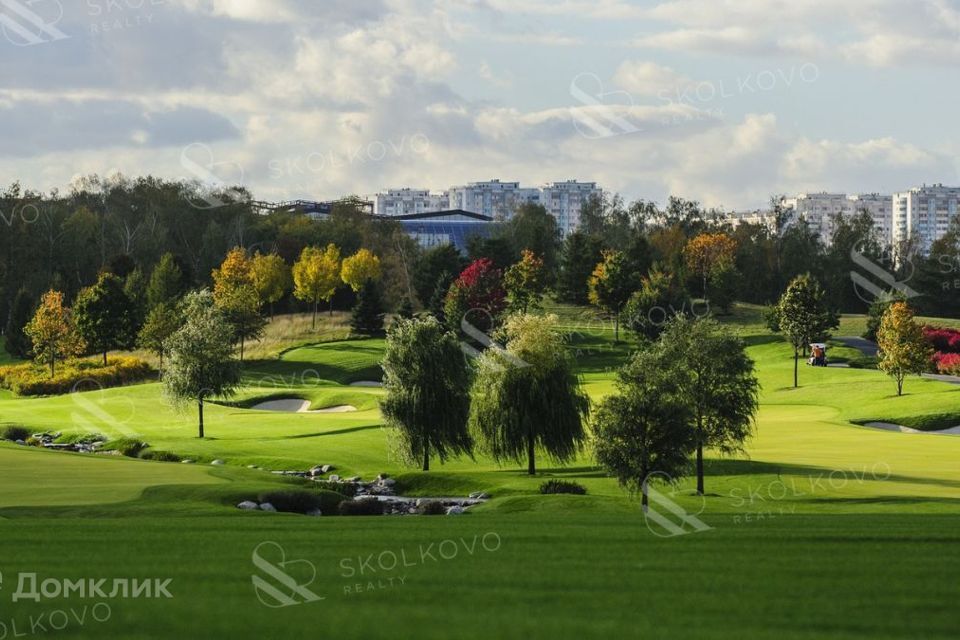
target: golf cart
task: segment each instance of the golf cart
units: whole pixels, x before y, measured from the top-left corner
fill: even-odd
[[[824,343],[810,343],[810,357],[808,360],[807,364],[813,366],[818,366],[827,367],[827,345]]]

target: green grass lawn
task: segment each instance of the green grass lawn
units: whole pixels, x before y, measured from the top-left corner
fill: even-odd
[[[870,369],[800,368],[800,389],[793,389],[791,349],[764,329],[758,307],[738,305],[728,320],[748,342],[762,382],[761,412],[746,455],[727,460],[708,453],[706,498],[694,496],[690,478],[668,492],[672,499],[711,528],[687,535],[660,537],[647,525],[635,502],[592,464],[589,451],[566,468],[540,460],[541,475],[529,479],[516,464],[502,467],[483,457],[451,461],[424,475],[392,460],[377,406],[382,390],[349,383],[378,379],[383,340],[342,340],[318,344],[305,334],[258,352],[246,365],[242,391],[223,404],[207,404],[207,439],[196,439],[194,408],[176,409],[163,400],[159,383],[52,398],[0,397],[0,423],[22,423],[36,430],[95,431],[113,437],[138,436],[155,448],[195,458],[191,465],[56,453],[0,444],[0,622],[28,627],[27,618],[47,610],[82,605],[84,601],[10,602],[18,571],[65,578],[172,577],[173,600],[114,600],[108,622],[73,625],[56,633],[66,637],[131,638],[197,637],[298,637],[323,633],[345,638],[530,638],[605,637],[704,638],[944,638],[956,636],[960,530],[960,437],[886,432],[858,425],[876,419],[927,429],[960,424],[960,386],[911,377],[901,398],[886,375]],[[303,469],[318,463],[335,464],[340,475],[392,473],[409,496],[460,495],[483,489],[495,498],[462,517],[336,518],[241,512],[232,505],[268,489],[300,484],[247,466],[253,463],[273,469]],[[584,385],[595,401],[613,390],[612,373],[636,346],[629,335],[614,345],[612,325],[579,308],[554,307],[572,338],[570,346]],[[267,540],[281,544],[290,560],[307,559],[317,571],[311,587],[326,600],[278,609],[262,606],[251,583],[253,549]],[[345,575],[360,557],[403,551],[420,559],[411,566],[357,577]],[[333,414],[290,414],[249,409],[266,398],[308,399],[313,409],[349,404],[359,411]],[[550,476],[586,485],[588,496],[540,496],[536,488]],[[451,540],[461,547],[453,559],[421,560],[419,548]],[[463,544],[487,533],[500,541],[497,550],[465,550]],[[288,565],[303,583],[311,576],[308,564]],[[205,464],[216,457],[228,462],[223,468]],[[833,357],[856,356],[835,348]]]

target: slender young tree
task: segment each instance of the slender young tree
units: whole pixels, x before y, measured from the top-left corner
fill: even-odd
[[[152,308],[161,303],[174,304],[183,292],[184,280],[183,272],[177,264],[176,259],[172,253],[165,253],[152,271],[147,288],[147,306]]]
[[[704,476],[703,449],[709,447],[728,455],[742,451],[744,443],[753,433],[754,418],[759,405],[759,382],[755,375],[754,362],[747,356],[743,342],[714,320],[708,318],[694,319],[678,316],[669,322],[660,339],[660,345],[668,360],[679,366],[683,374],[678,380],[681,393],[690,410],[691,428],[695,434],[697,487],[698,494],[704,495]]]
[[[912,374],[920,375],[930,364],[930,359],[934,350],[924,337],[922,326],[915,321],[913,312],[905,301],[891,303],[883,314],[877,334],[879,350],[878,368],[896,380],[898,397],[902,395],[904,381],[907,375]]]
[[[138,345],[143,348],[155,354],[159,359],[159,368],[162,374],[164,356],[166,355],[169,338],[176,332],[180,325],[180,316],[174,306],[162,303],[154,307],[148,314],[143,326],[138,335]]]
[[[31,341],[33,354],[38,363],[49,365],[51,379],[56,375],[56,362],[68,358],[82,354],[85,348],[85,344],[74,323],[71,310],[64,306],[62,292],[51,290],[42,296],[40,304],[31,320],[23,331]]]
[[[318,306],[321,300],[330,301],[332,315],[332,299],[340,282],[340,251],[338,247],[331,243],[323,250],[317,247],[308,247],[304,248],[299,259],[294,265],[292,271],[294,283],[294,296],[298,299],[313,304],[312,328],[316,329],[316,321]]]
[[[536,255],[533,251],[525,249],[521,253],[521,259],[505,271],[503,280],[509,301],[509,306],[514,310],[524,314],[531,308],[538,309],[544,296],[546,286],[544,260]]]
[[[798,387],[798,364],[800,356],[811,342],[828,339],[831,330],[839,326],[839,314],[829,306],[825,293],[819,282],[808,273],[793,279],[780,299],[770,319],[770,324],[784,334],[794,351],[794,388]]]
[[[421,319],[401,319],[392,324],[388,332],[386,352],[382,363],[386,396],[381,404],[386,423],[394,435],[397,453],[408,462],[421,465],[423,471],[429,471],[431,456],[437,456],[441,462],[459,455],[472,455],[473,441],[466,427],[470,406],[470,372],[455,334],[445,329],[437,319],[428,316]]]
[[[556,330],[557,316],[514,315],[506,321],[502,331],[507,340],[506,349],[490,348],[481,355],[478,374],[473,387],[470,423],[471,429],[482,449],[499,462],[526,460],[529,475],[536,474],[536,455],[539,450],[560,464],[570,461],[581,451],[586,435],[583,424],[589,410],[589,402],[573,372],[563,338]]]
[[[638,285],[637,274],[633,271],[625,253],[618,251],[609,251],[604,253],[603,260],[596,267],[589,281],[589,298],[591,303],[614,316],[615,323],[615,343],[619,343],[619,329],[621,312]]]
[[[291,269],[281,257],[275,254],[265,255],[258,253],[251,260],[250,270],[251,280],[256,292],[260,305],[269,305],[271,319],[274,314],[274,304],[282,298],[292,288],[292,278]]]
[[[163,380],[165,393],[176,403],[197,402],[199,438],[204,438],[204,400],[210,397],[226,397],[233,394],[240,380],[239,364],[234,358],[234,334],[222,311],[214,304],[213,295],[207,290],[189,293],[184,299],[181,310],[183,321],[181,328],[168,339],[167,346],[169,357]]]
[[[675,481],[687,473],[690,457],[696,445],[696,435],[691,426],[691,410],[681,391],[681,378],[685,375],[679,364],[664,356],[663,348],[654,343],[650,348],[636,353],[630,362],[617,372],[616,393],[605,398],[595,412],[593,423],[595,457],[599,464],[618,479],[620,485],[634,494],[641,492],[644,512],[648,507],[647,483],[652,474],[662,474]]]

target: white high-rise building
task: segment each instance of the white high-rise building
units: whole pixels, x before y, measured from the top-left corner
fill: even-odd
[[[376,215],[394,216],[441,211],[449,209],[449,192],[433,192],[423,189],[399,188],[401,189],[389,189],[385,192],[379,193],[374,197],[375,211]]]
[[[866,194],[852,195],[820,192],[800,195],[782,199],[782,206],[793,211],[794,219],[804,219],[820,236],[825,245],[831,244],[835,226],[834,221],[837,216],[851,217],[862,211],[867,211],[873,220],[877,238],[884,246],[892,243],[893,201],[891,196],[876,194]]]
[[[498,179],[484,182],[475,182],[462,186],[457,186],[449,188],[449,209],[459,209],[488,216],[498,219],[509,219],[517,207],[526,203],[540,204],[541,192],[536,188],[521,188],[518,182],[502,182]]]
[[[563,182],[555,182],[544,187],[541,194],[540,202],[557,221],[557,226],[562,236],[565,236],[577,229],[580,223],[580,215],[583,205],[591,199],[602,195],[602,191],[595,182],[579,182],[575,180],[570,180]]]
[[[916,187],[904,192],[894,194],[892,201],[893,216],[892,235],[895,246],[909,239],[913,239],[918,249],[923,252],[928,252],[933,242],[943,236],[948,229],[952,220],[957,217],[960,200],[960,187],[945,187],[941,183],[929,186]]]

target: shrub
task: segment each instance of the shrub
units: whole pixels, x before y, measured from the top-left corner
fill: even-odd
[[[373,498],[366,498],[362,499],[342,501],[339,505],[339,514],[343,516],[364,516],[383,515],[384,511],[384,505],[380,500]]]
[[[418,509],[418,513],[421,515],[445,515],[446,509],[441,501],[429,501],[421,504]]]
[[[9,425],[0,427],[0,440],[16,441],[21,440],[26,441],[31,435],[30,431],[24,427],[16,425]]]
[[[303,514],[316,510],[322,510],[322,499],[318,494],[307,490],[277,490],[259,494],[259,503],[270,503],[280,512],[298,513]]]
[[[956,353],[948,353],[944,354],[938,352],[934,357],[934,361],[938,372],[942,374],[953,375],[960,375],[960,354]]]
[[[357,494],[358,485],[354,483],[338,482],[320,481],[315,483],[318,489],[329,492],[333,492],[351,499]]]
[[[132,438],[122,438],[108,442],[103,446],[102,450],[107,451],[117,451],[123,456],[135,458],[145,449],[150,445],[139,440]]]
[[[47,367],[33,363],[0,367],[0,387],[9,389],[20,396],[55,395],[68,393],[78,390],[100,389],[125,385],[149,379],[153,376],[153,370],[146,362],[132,357],[117,357],[110,360],[107,366],[103,366],[99,361],[84,360],[72,361],[59,366],[55,376],[51,378]]]
[[[960,353],[960,330],[945,328],[938,328],[929,326],[925,326],[923,329],[925,339],[933,346],[936,351],[943,353]]]
[[[181,457],[171,452],[161,451],[147,450],[140,455],[141,459],[162,462],[181,462]]]
[[[40,439],[33,436],[31,436],[26,439],[25,444],[32,447],[42,447],[44,442]]]
[[[567,494],[584,495],[587,493],[587,489],[578,483],[560,480],[550,480],[545,482],[540,486],[539,490],[541,494]]]

